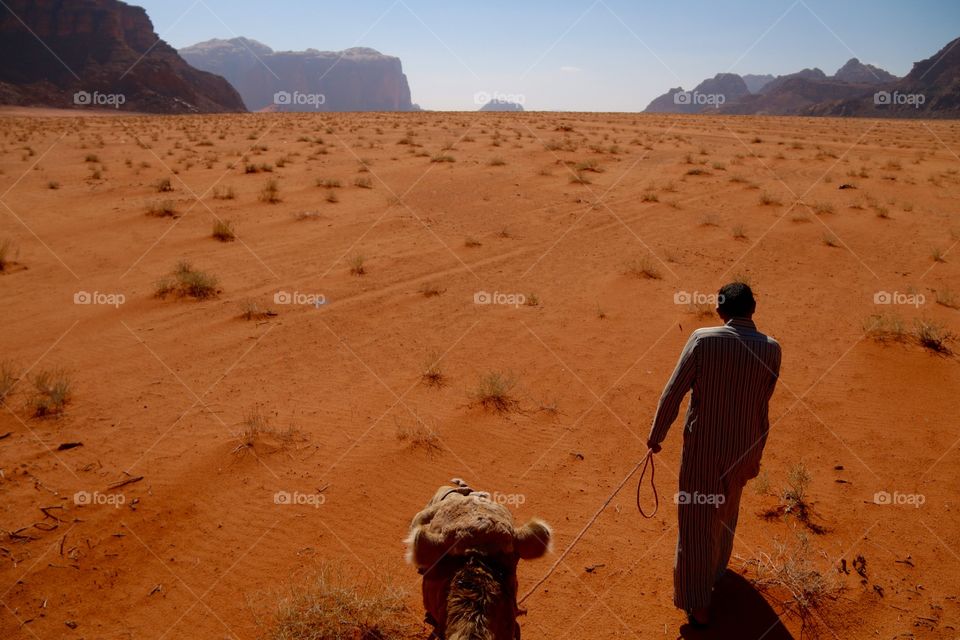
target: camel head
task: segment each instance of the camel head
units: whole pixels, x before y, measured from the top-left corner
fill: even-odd
[[[516,528],[509,509],[491,499],[488,493],[474,491],[461,481],[454,480],[454,486],[442,486],[428,504],[413,520],[407,540],[409,561],[417,566],[423,577],[424,605],[440,636],[450,640],[513,640],[520,637],[517,622],[517,587],[516,568],[519,561],[539,558],[549,552],[552,534],[548,523],[535,518]]]

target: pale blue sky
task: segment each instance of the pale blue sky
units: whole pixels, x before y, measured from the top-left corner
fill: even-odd
[[[930,56],[960,34],[960,1],[928,0],[741,0],[737,1],[695,0],[650,2],[638,0],[362,0],[351,2],[319,0],[276,0],[272,3],[220,0],[130,0],[145,7],[161,37],[177,48],[211,38],[250,37],[279,50],[335,50],[364,45],[401,58],[414,100],[426,109],[475,110],[474,97],[478,92],[520,95],[527,109],[602,111],[640,111],[654,97],[679,84],[687,89],[719,72],[782,74],[817,65],[829,75],[852,56],[901,76],[908,72],[913,62]]]

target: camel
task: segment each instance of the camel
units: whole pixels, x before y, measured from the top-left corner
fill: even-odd
[[[454,478],[451,485],[441,486],[428,503],[413,519],[407,540],[408,561],[415,565],[422,576],[423,599],[427,620],[434,628],[433,637],[442,640],[519,640],[516,568],[520,559],[540,558],[549,551],[552,531],[543,520],[534,519],[515,529],[511,512],[503,505],[491,499],[490,493],[472,490],[464,480]]]

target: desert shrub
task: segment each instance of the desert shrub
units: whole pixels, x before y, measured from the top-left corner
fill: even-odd
[[[464,246],[472,248],[482,246],[480,241],[474,237],[468,236],[464,241]]]
[[[155,189],[158,193],[169,192],[173,191],[173,187],[169,178],[162,178],[155,183],[154,186]]]
[[[351,572],[349,582],[341,569],[325,564],[307,579],[289,586],[279,597],[272,613],[260,621],[265,630],[263,636],[268,640],[403,640],[414,636],[421,630],[412,624],[406,603],[407,593],[395,585],[389,577],[381,575],[368,579],[356,579],[359,574]]]
[[[741,224],[736,224],[732,230],[732,234],[735,239],[746,239],[747,235],[744,226]]]
[[[270,179],[264,185],[258,197],[260,201],[272,204],[280,202],[279,189],[278,183],[276,179]]]
[[[429,386],[434,386],[439,387],[444,385],[445,377],[440,367],[440,361],[441,355],[435,352],[431,352],[426,359],[421,376],[422,381]]]
[[[0,361],[0,402],[3,402],[10,393],[17,382],[19,378],[16,367],[11,361]]]
[[[0,272],[2,272],[12,263],[16,253],[16,246],[12,240],[8,238],[0,239]]]
[[[350,272],[353,275],[360,276],[366,274],[365,263],[365,257],[360,254],[356,254],[349,260]]]
[[[916,319],[913,329],[913,336],[917,339],[918,343],[926,348],[939,353],[949,353],[948,343],[953,337],[951,333],[941,324],[925,319]]]
[[[791,466],[788,472],[786,485],[782,491],[781,500],[784,506],[785,513],[798,513],[802,515],[808,510],[808,505],[806,501],[807,490],[811,481],[811,477],[807,469],[802,463]]]
[[[437,284],[433,283],[426,283],[421,286],[419,290],[422,295],[427,298],[440,296],[445,290],[441,288]]]
[[[373,189],[373,184],[371,179],[367,177],[359,177],[354,180],[354,186],[365,189]]]
[[[32,377],[33,391],[29,400],[29,405],[35,417],[43,417],[60,415],[71,398],[71,382],[69,377],[63,370],[46,370],[38,373]]]
[[[875,340],[881,342],[889,340],[902,341],[905,337],[906,333],[903,321],[900,317],[892,313],[884,313],[871,315],[864,321],[863,326],[865,334]]]
[[[517,402],[510,394],[516,384],[516,380],[514,376],[496,371],[492,371],[482,376],[473,390],[469,394],[472,399],[483,407],[500,412],[507,411],[516,406]]]
[[[166,199],[162,200],[155,200],[148,203],[147,208],[147,214],[156,217],[171,217],[176,216],[176,205],[173,200]]]
[[[793,547],[776,540],[772,553],[760,552],[756,556],[745,561],[745,565],[753,569],[754,575],[750,580],[758,590],[780,601],[792,613],[798,616],[806,626],[813,618],[822,619],[818,612],[828,601],[834,600],[838,597],[840,589],[833,573],[824,573],[818,570],[812,558],[813,554],[807,536],[800,532]]]
[[[445,154],[439,154],[432,156],[431,163],[451,163],[455,162],[455,158],[453,156]]]
[[[502,158],[498,157],[494,157],[488,162],[489,166],[502,166],[506,165],[506,161]]]
[[[341,184],[340,180],[336,179],[326,178],[318,178],[315,183],[316,187],[328,188],[326,189],[340,188]]]
[[[661,279],[662,277],[653,259],[648,255],[632,259],[626,266],[626,274],[634,277],[648,279]]]
[[[220,200],[233,200],[236,196],[236,192],[232,187],[221,185],[217,185],[213,191],[213,198]]]
[[[235,240],[236,236],[234,226],[232,222],[220,219],[214,221],[212,233],[212,237],[222,242],[227,242]]]
[[[248,298],[240,301],[241,313],[241,317],[246,320],[259,320],[278,315],[268,307],[264,307],[254,299]]]
[[[766,192],[763,192],[760,197],[759,201],[761,205],[768,206],[779,206],[781,203],[781,201],[773,195]]]
[[[325,198],[328,203],[339,203],[339,198],[336,192],[332,190],[329,190]]]
[[[941,305],[952,309],[956,309],[960,308],[960,299],[950,288],[945,288],[936,290],[936,302]]]
[[[831,203],[825,202],[818,202],[813,207],[816,214],[822,215],[825,214],[830,214],[834,213],[835,209]]]
[[[218,281],[216,277],[201,271],[196,270],[186,261],[180,261],[169,276],[163,278],[155,285],[155,297],[164,298],[168,295],[175,295],[179,297],[192,297],[196,299],[204,299],[216,296],[218,292]]]
[[[603,171],[596,159],[590,159],[585,161],[579,162],[575,165],[575,170],[578,172],[585,172],[587,171],[596,173],[600,173]]]

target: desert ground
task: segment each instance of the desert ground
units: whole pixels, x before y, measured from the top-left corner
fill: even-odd
[[[660,513],[647,521],[636,512],[634,476],[524,608],[525,638],[955,638],[960,632],[960,368],[953,335],[960,333],[960,122],[555,113],[259,114],[196,117],[92,116],[19,110],[0,114],[0,189],[2,410],[0,420],[0,636],[6,638],[281,638],[276,615],[324,567],[362,590],[399,589],[399,616],[415,638],[426,638],[417,572],[405,563],[403,541],[410,520],[440,484],[459,476],[510,505],[519,521],[539,515],[556,530],[553,556],[520,564],[520,593],[538,581],[640,458],[659,395],[691,330],[718,323],[709,297],[726,281],[746,279],[758,295],[757,325],[782,343],[784,358],[761,476],[745,489],[733,561],[740,592],[720,594],[713,631],[694,632],[671,602],[681,424],[679,420],[655,461]]]

